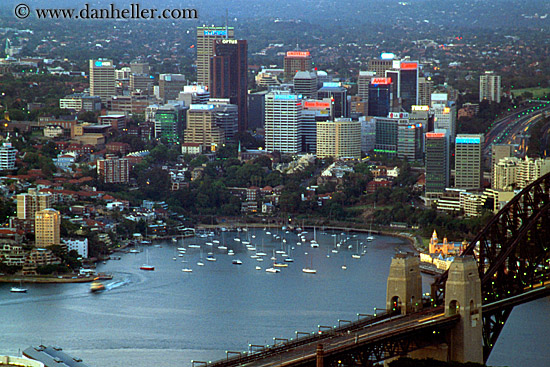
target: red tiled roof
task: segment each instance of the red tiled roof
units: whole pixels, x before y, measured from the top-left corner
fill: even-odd
[[[35,183],[37,185],[41,185],[50,186],[54,184],[51,181],[42,179],[38,179],[40,180],[36,180]]]

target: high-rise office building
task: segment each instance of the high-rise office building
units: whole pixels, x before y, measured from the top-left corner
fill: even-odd
[[[326,121],[331,119],[332,101],[327,98],[323,100],[303,100],[302,121],[302,147],[304,152],[314,153],[316,152],[317,136],[317,122],[322,121]]]
[[[35,247],[46,247],[60,244],[60,230],[61,214],[56,210],[51,208],[47,208],[35,213]]]
[[[13,147],[11,143],[5,141],[0,148],[0,171],[7,170],[13,170],[15,167],[16,157],[17,153],[17,149]]]
[[[116,82],[125,80],[127,84],[128,82],[129,84],[129,79],[132,72],[130,68],[131,67],[123,67],[119,69],[116,69],[115,72],[115,80],[118,81]]]
[[[407,112],[411,112],[412,106],[414,105],[418,105],[418,89],[419,67],[418,62],[412,61],[401,61],[400,64],[399,96],[401,100],[401,108]]]
[[[218,126],[222,128],[224,132],[225,142],[232,143],[236,142],[235,140],[235,136],[238,132],[238,106],[230,103],[230,98],[212,98],[209,100],[209,104],[213,104],[215,107],[215,122]]]
[[[411,161],[417,161],[422,159],[423,145],[423,124],[421,123],[411,122],[409,118],[404,119],[400,119],[398,125],[397,157],[401,159],[405,159]]]
[[[333,121],[317,122],[317,135],[316,154],[318,158],[322,158],[331,157],[336,158],[361,159],[361,123],[357,121],[351,121],[351,119],[337,119]]]
[[[433,89],[433,82],[430,80],[424,77],[419,77],[418,80],[418,105],[423,106],[431,106],[431,97]]]
[[[399,70],[390,69],[386,71],[386,78],[389,78],[391,81],[390,89],[391,95],[390,100],[391,98],[390,112],[402,112],[401,104],[399,88],[400,88],[400,81],[401,79]]]
[[[207,149],[209,148],[214,149],[225,142],[225,134],[223,128],[217,124],[216,117],[216,108],[214,104],[192,104],[187,112],[187,127],[185,130],[185,143],[196,143],[201,144]]]
[[[265,70],[260,71],[255,77],[256,85],[259,87],[265,87],[276,86],[281,84],[277,77],[274,73],[268,72]]]
[[[312,71],[313,67],[311,56],[309,51],[288,51],[284,57],[284,82],[291,82],[298,71]]]
[[[247,74],[248,70],[247,51],[247,40],[222,39],[220,40],[214,40],[214,56],[211,58],[209,92],[213,98],[230,98],[230,103],[238,106],[238,130],[242,132],[247,130],[248,126],[248,110],[247,106],[248,98],[248,81]]]
[[[514,152],[514,147],[510,144],[491,144],[491,172],[492,188],[495,188],[494,183],[496,182],[495,173],[495,165],[499,163],[502,158],[508,157],[512,157]]]
[[[367,107],[367,102],[362,100],[358,95],[354,95],[356,96],[350,96],[349,99],[350,117],[355,120],[359,118],[361,116],[365,116],[367,115],[368,105]]]
[[[149,75],[150,73],[150,67],[149,63],[143,62],[131,62],[130,65],[130,69],[131,73],[138,74],[144,74]]]
[[[265,124],[265,96],[269,91],[260,91],[248,94],[248,117],[249,121],[248,125],[250,130],[263,129]]]
[[[128,92],[130,79],[131,71],[130,67],[123,67],[115,70],[115,77],[116,95],[123,95],[126,90]]]
[[[332,100],[333,106],[332,112],[333,114],[333,118],[345,118],[349,117],[349,105],[347,97],[348,93],[346,88],[342,86],[342,84],[338,82],[324,82],[322,88],[318,90],[317,95],[319,99],[323,99],[328,98]]]
[[[159,97],[164,103],[175,100],[178,98],[180,92],[183,91],[187,83],[185,76],[182,74],[159,74]]]
[[[434,115],[434,129],[445,129],[449,132],[450,140],[454,139],[456,132],[456,124],[457,114],[456,105],[454,101],[449,100],[447,93],[433,93],[431,96],[431,110]]]
[[[390,113],[388,117],[375,117],[375,145],[374,152],[380,154],[384,154],[390,157],[396,157],[398,148],[398,127],[399,123],[407,123],[408,121],[407,116],[403,113]]]
[[[90,96],[97,96],[101,97],[102,102],[105,103],[110,100],[110,98],[116,94],[115,69],[112,60],[102,59],[95,60],[89,60],[89,74]]]
[[[197,51],[197,84],[204,86],[209,86],[210,78],[210,60],[214,53],[214,41],[224,39],[234,39],[234,27],[228,27],[204,26],[199,26],[197,29],[197,43],[196,47]]]
[[[313,99],[317,99],[317,76],[315,72],[307,71],[300,71],[296,73],[293,79],[294,89],[295,94],[302,94],[303,98]]]
[[[393,64],[393,56],[383,59],[382,58],[378,59],[373,59],[369,60],[368,65],[368,71],[372,71],[375,72],[375,76],[378,77],[385,77],[386,70],[388,70],[392,68]]]
[[[302,109],[302,151],[309,153],[315,153],[317,148],[317,128],[316,111]]]
[[[368,115],[371,116],[386,117],[390,111],[392,96],[391,90],[392,88],[392,83],[391,78],[383,78],[375,77],[377,78],[372,78],[368,86]]]
[[[493,102],[500,103],[501,99],[501,77],[492,71],[485,71],[485,73],[480,76],[480,82],[479,101],[487,100]]]
[[[439,196],[445,192],[445,188],[450,187],[450,137],[447,130],[438,130],[440,129],[425,134],[425,178],[426,179],[425,188],[426,197],[430,198]]]
[[[144,74],[130,73],[129,84],[130,92],[137,92],[143,95],[153,95],[153,79],[148,74]]]
[[[179,96],[177,97],[177,101],[183,101],[186,107],[192,104],[207,104],[210,97],[210,94],[205,86],[195,85],[190,85],[188,86],[184,86],[183,91],[179,93]]]
[[[279,151],[282,153],[298,153],[302,151],[302,114],[303,104],[300,97],[287,91],[273,91],[265,95],[265,142],[266,150],[270,152]]]
[[[188,108],[181,102],[177,102],[175,103],[169,103],[158,107],[155,112],[154,117],[154,130],[155,138],[160,139],[164,139],[171,143],[181,142],[183,139],[183,132],[186,127],[186,119],[187,115],[186,112]]]
[[[458,134],[455,139],[455,188],[466,189],[479,189],[481,186],[481,175],[482,169],[481,156],[482,146],[484,139],[483,134]]]
[[[361,100],[365,102],[368,101],[369,91],[369,86],[371,82],[371,81],[375,75],[375,71],[359,71],[358,81],[357,86],[358,84],[358,90],[357,94],[361,99]]]
[[[375,118],[371,117],[362,116],[358,118],[361,125],[361,150],[366,153],[373,151],[375,146],[375,135],[376,131]]]
[[[423,131],[424,133],[434,131],[433,124],[434,117],[431,111],[429,106],[413,106],[411,113],[408,114],[410,123],[422,124]]]

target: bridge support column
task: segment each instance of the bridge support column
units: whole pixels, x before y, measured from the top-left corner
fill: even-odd
[[[450,332],[450,360],[461,362],[471,362],[484,363],[483,358],[482,325],[482,311],[481,282],[479,276],[477,264],[472,256],[457,256],[451,265],[448,278],[446,282],[445,295],[445,315],[450,316],[458,313],[461,317],[460,321]]]
[[[324,353],[323,344],[319,344],[317,345],[316,354],[316,367],[324,367]]]
[[[387,282],[387,288],[386,309],[390,312],[394,311],[403,314],[402,315],[422,309],[422,283],[420,269],[420,261],[418,257],[411,254],[396,254],[392,260],[390,270]]]

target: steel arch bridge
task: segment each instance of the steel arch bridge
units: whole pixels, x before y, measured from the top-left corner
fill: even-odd
[[[463,252],[463,255],[473,255],[477,262],[481,281],[483,309],[483,344],[484,360],[486,361],[514,306],[549,294],[547,286],[550,282],[550,172],[527,186],[493,217]],[[448,275],[447,271],[432,284],[432,297],[435,305],[443,304],[445,285]]]

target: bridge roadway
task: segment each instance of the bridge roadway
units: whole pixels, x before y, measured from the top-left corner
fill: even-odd
[[[254,367],[261,366],[265,367],[272,366],[287,366],[307,364],[315,364],[316,354],[318,344],[323,344],[325,357],[345,352],[360,346],[379,343],[409,335],[419,333],[428,329],[442,329],[454,324],[458,321],[459,315],[445,317],[443,306],[407,315],[397,315],[367,324],[359,328],[355,327],[341,328],[321,333],[320,338],[305,337],[312,340],[305,343],[299,343],[300,339],[287,343],[274,346],[255,353],[232,357],[209,364],[210,367],[245,366]]]

